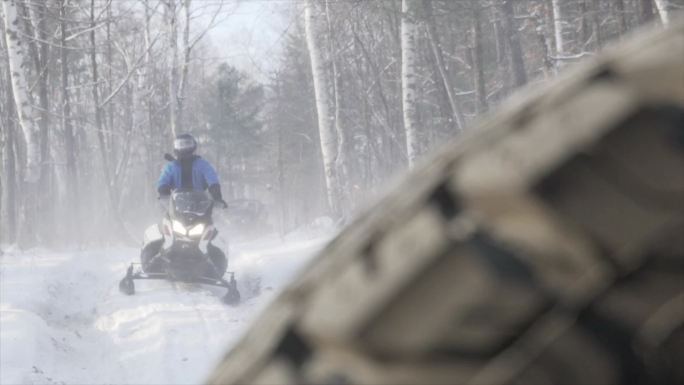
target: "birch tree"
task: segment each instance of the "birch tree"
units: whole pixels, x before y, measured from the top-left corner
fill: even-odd
[[[337,38],[331,18],[331,8],[329,0],[325,0],[325,8],[326,22],[328,37],[328,44],[330,55],[330,61],[332,73],[332,78],[334,110],[334,124],[337,142],[337,147],[335,161],[335,173],[337,177],[337,182],[339,190],[338,195],[338,207],[347,209],[350,205],[349,196],[349,165],[348,154],[350,147],[350,140],[347,128],[344,119],[343,82],[341,70],[338,65],[339,60]]]
[[[192,0],[183,0],[182,5],[182,18],[183,16],[181,45],[182,51],[180,54],[181,58],[180,71],[172,71],[172,76],[178,77],[177,81],[175,101],[175,133],[182,131],[184,122],[185,98],[188,80],[188,73],[192,56],[192,50],[211,29],[216,26],[218,16],[222,13],[224,4],[223,0],[219,1],[207,25],[197,29],[200,30],[191,37],[191,20],[193,19],[191,10]],[[178,43],[170,41],[176,53],[172,53],[172,61],[173,65],[177,65],[178,59]],[[178,33],[172,28],[170,32],[170,39]],[[174,17],[174,26],[178,22]],[[233,5],[237,7],[237,3]]]
[[[39,131],[36,122],[40,113],[34,108],[30,95],[27,80],[28,70],[26,66],[27,60],[25,48],[27,44],[20,39],[20,20],[16,0],[3,0],[3,6],[7,51],[11,83],[16,109],[19,124],[22,130],[26,146],[26,166],[24,177],[27,182],[36,183],[40,178],[40,156]]]
[[[38,112],[39,116],[37,120],[39,133],[41,172],[41,184],[44,185],[46,180],[49,176],[49,133],[48,129],[50,121],[48,94],[49,93],[48,76],[49,71],[47,66],[49,39],[45,26],[47,19],[46,11],[47,5],[30,5],[25,3],[19,8],[20,16],[23,12],[24,23],[25,27],[29,52],[33,62],[35,71],[38,76],[37,82],[39,111]],[[48,197],[50,192],[49,189],[45,189],[42,193],[42,197]],[[41,207],[44,212],[49,208]]]
[[[184,0],[182,4],[182,14],[183,18],[182,37],[181,41],[182,47],[182,57],[180,75],[178,80],[177,93],[175,98],[176,108],[176,133],[184,131],[183,126],[184,106],[185,92],[190,61],[191,59],[191,51],[193,47],[190,42],[191,0]]]
[[[16,139],[14,134],[15,128],[10,120],[10,116],[14,115],[14,103],[12,99],[12,86],[8,81],[8,84],[3,85],[6,90],[6,99],[5,103],[6,107],[2,111],[5,116],[1,119],[5,121],[3,129],[3,173],[5,177],[5,224],[6,229],[4,233],[6,237],[3,240],[11,243],[16,241],[17,217],[17,206],[18,201],[17,196],[17,169],[15,149],[15,143]],[[11,78],[7,67],[7,79]],[[0,219],[3,219],[1,214]]]
[[[176,0],[166,0],[165,16],[167,27],[169,49],[168,53],[169,57],[168,99],[169,121],[173,138],[179,133],[180,127],[180,123],[178,119],[178,107],[180,100],[179,96],[178,65],[178,38]]]
[[[561,6],[561,0],[552,0],[552,9],[553,19],[554,33],[556,64],[556,70],[560,69],[563,65],[563,57],[565,54],[565,42],[563,33],[564,23],[562,11]]]
[[[667,26],[670,22],[670,18],[669,7],[667,0],[654,0],[658,13],[663,24],[663,25]]]
[[[422,152],[422,136],[419,130],[418,123],[417,90],[417,32],[417,4],[416,0],[403,0],[402,5],[401,32],[401,56],[402,60],[401,75],[403,116],[406,139],[407,157],[409,167],[412,167]]]
[[[331,103],[329,94],[330,82],[323,52],[323,46],[319,40],[323,31],[322,16],[314,0],[308,0],[305,4],[305,19],[306,39],[311,65],[314,86],[316,107],[321,148],[327,192],[328,203],[334,216],[340,216],[339,204],[340,200],[340,193],[338,176],[336,170],[336,163],[337,140],[335,130],[333,126],[333,117],[330,112]]]
[[[471,0],[470,5],[472,12],[472,21],[471,32],[472,40],[473,74],[473,81],[477,97],[477,112],[481,114],[487,111],[488,107],[486,91],[486,87],[483,54],[482,29],[482,12],[480,4],[477,0]]]

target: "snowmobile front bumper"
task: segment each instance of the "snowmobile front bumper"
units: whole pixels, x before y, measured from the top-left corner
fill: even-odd
[[[224,287],[229,291],[221,298],[223,302],[230,305],[237,305],[240,301],[240,294],[238,290],[234,272],[227,272],[231,275],[229,282],[222,278],[198,277],[191,280],[184,280],[181,282],[205,284],[213,286]],[[135,295],[135,287],[134,280],[165,280],[174,281],[174,278],[164,273],[146,273],[139,269],[134,272],[134,266],[140,264],[133,263],[127,268],[126,276],[119,282],[119,290],[126,295]]]

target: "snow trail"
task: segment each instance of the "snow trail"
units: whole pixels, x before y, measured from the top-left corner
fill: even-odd
[[[176,284],[165,281],[136,281],[136,295],[128,297],[118,293],[118,282],[124,275],[127,264],[136,260],[139,251],[135,249],[116,249],[70,253],[58,253],[42,250],[20,253],[11,251],[0,257],[0,384],[200,384],[231,345],[236,342],[254,318],[329,237],[323,235],[308,239],[300,234],[284,243],[274,238],[232,245],[229,257],[229,271],[235,271],[244,300],[238,307],[228,307],[219,300],[225,289],[191,284]]]

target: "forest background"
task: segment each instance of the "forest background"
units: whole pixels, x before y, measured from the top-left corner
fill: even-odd
[[[207,36],[239,15],[240,1],[217,0],[2,0],[2,25],[0,43],[0,243],[16,243],[21,247],[133,242],[159,214],[155,183],[175,133],[190,132],[200,140],[199,153],[217,166],[226,199],[254,199],[267,207],[270,231],[287,232],[324,216],[344,223],[381,192],[388,182],[412,167],[425,153],[468,129],[470,123],[506,99],[519,88],[551,78],[572,63],[593,57],[596,51],[647,23],[669,24],[684,8],[684,0],[311,0],[261,1],[277,13],[285,26],[272,53],[255,58],[254,66],[215,55],[226,47],[215,47]]]

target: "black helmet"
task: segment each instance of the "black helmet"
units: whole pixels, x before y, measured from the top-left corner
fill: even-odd
[[[197,142],[191,134],[185,133],[177,135],[174,141],[174,153],[177,158],[186,158],[192,155],[195,151],[197,147]]]

